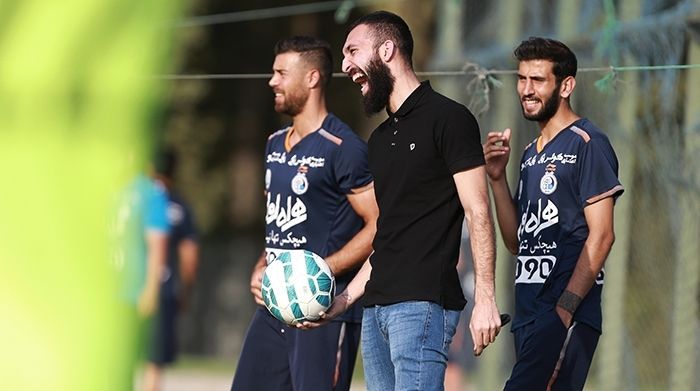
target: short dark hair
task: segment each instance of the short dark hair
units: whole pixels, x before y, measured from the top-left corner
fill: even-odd
[[[332,75],[332,69],[333,63],[331,50],[330,46],[327,42],[317,38],[308,36],[295,36],[283,39],[277,42],[274,48],[274,54],[277,55],[290,52],[299,53],[303,59],[314,67],[319,70],[324,87],[329,83]]]
[[[518,47],[514,50],[514,54],[518,61],[543,60],[547,60],[553,62],[553,72],[558,83],[559,82],[569,76],[575,77],[577,70],[577,59],[575,55],[566,45],[559,41],[553,39],[538,37],[531,37],[526,40],[522,41]]]
[[[177,167],[177,156],[173,150],[167,147],[162,147],[157,150],[153,159],[153,166],[155,173],[171,179],[173,178]]]
[[[376,11],[363,16],[354,21],[348,28],[347,34],[359,25],[367,25],[373,30],[373,34],[376,40],[376,47],[387,40],[393,41],[406,60],[408,64],[412,66],[412,56],[414,43],[410,29],[406,22],[399,16],[393,13],[386,11]]]

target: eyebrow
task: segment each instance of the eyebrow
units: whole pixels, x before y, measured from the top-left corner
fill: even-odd
[[[546,80],[546,76],[540,76],[534,75],[536,76],[529,76],[530,80],[531,79],[539,81]],[[522,79],[528,78],[528,76],[521,74],[522,73],[517,73],[517,77],[520,78],[524,78]]]

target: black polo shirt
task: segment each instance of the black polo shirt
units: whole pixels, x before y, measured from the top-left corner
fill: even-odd
[[[389,118],[373,131],[368,143],[370,170],[374,178],[374,185],[379,208],[378,229],[373,243],[374,253],[371,258],[372,271],[364,295],[364,306],[391,304],[412,300],[433,301],[447,309],[461,310],[466,304],[456,269],[464,212],[459,199],[452,174],[485,164],[477,121],[466,107],[434,91],[426,80],[409,96],[396,113],[389,113]]]

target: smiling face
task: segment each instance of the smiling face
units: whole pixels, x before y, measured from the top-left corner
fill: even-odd
[[[348,35],[343,50],[342,70],[360,87],[365,114],[370,115],[378,112],[387,106],[390,96],[393,91],[394,79],[389,68],[379,57],[370,28],[366,25],[358,25]]]
[[[561,100],[560,92],[561,82],[557,82],[556,78],[552,71],[553,62],[546,60],[530,60],[519,62],[517,89],[521,102],[524,117],[529,120],[541,122],[546,121],[553,117],[557,112],[559,108]]]
[[[342,71],[347,74],[356,83],[360,85],[362,95],[366,95],[369,89],[367,74],[364,70],[371,60],[375,52],[374,47],[374,40],[367,25],[359,25],[349,32],[342,50],[343,54]]]
[[[306,77],[309,71],[308,67],[301,58],[300,54],[296,52],[287,52],[276,55],[273,67],[273,75],[268,84],[272,89],[274,93],[274,103],[275,111],[294,117],[302,111],[309,97],[309,90],[305,82]]]

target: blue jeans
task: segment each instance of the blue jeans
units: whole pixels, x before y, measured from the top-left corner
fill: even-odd
[[[460,315],[460,311],[446,310],[438,304],[425,301],[410,301],[390,305],[369,307],[364,309],[361,338],[362,353],[365,376],[368,391],[409,390],[443,390],[448,349],[456,330]]]

